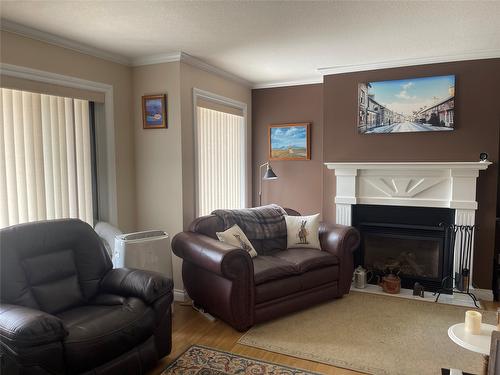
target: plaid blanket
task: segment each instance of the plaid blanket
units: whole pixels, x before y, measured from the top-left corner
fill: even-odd
[[[281,207],[275,204],[270,205],[246,209],[220,210],[216,210],[211,213],[222,219],[226,230],[236,224],[241,228],[249,240],[257,240],[277,238],[287,236],[287,232],[285,220],[286,211]]]

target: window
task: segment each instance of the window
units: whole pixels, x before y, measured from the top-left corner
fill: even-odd
[[[37,220],[65,218],[79,218],[92,225],[94,216],[93,191],[95,187],[93,180],[94,170],[92,160],[94,159],[91,134],[92,130],[91,123],[92,114],[90,101],[1,88],[0,93],[0,227]]]
[[[197,216],[207,215],[216,209],[232,209],[245,207],[245,178],[246,174],[245,157],[246,150],[245,123],[245,118],[241,110],[231,108],[204,100],[200,100],[196,106],[196,135],[197,155],[196,159],[197,169]]]

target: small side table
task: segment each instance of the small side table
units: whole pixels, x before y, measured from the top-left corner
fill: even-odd
[[[449,327],[448,332],[449,338],[458,345],[468,350],[482,354],[484,359],[483,366],[483,373],[486,375],[488,371],[489,354],[490,354],[491,337],[492,331],[497,330],[495,325],[481,323],[481,332],[477,336],[465,331],[465,323],[459,323]]]

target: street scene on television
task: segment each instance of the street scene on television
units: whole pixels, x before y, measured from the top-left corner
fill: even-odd
[[[389,133],[435,131],[448,131],[454,129],[454,109],[455,79],[454,75],[421,78],[362,83],[358,87],[358,101],[359,105],[358,124],[358,131],[363,134],[376,133]]]

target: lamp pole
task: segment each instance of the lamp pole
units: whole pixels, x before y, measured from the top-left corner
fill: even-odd
[[[263,205],[262,204],[262,181],[265,180],[272,180],[277,179],[277,175],[274,172],[269,162],[267,162],[259,166],[259,206]],[[265,174],[262,177],[262,169],[263,167],[267,167]]]
[[[263,167],[268,165],[269,163],[267,162],[261,165],[260,164],[259,171],[259,206],[263,205],[262,204],[262,180],[263,182],[262,169]]]

